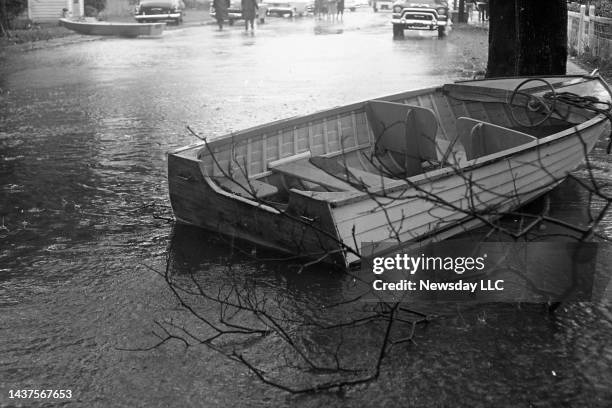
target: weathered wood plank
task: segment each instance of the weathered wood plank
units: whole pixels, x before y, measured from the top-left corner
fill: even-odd
[[[394,184],[395,180],[385,177],[380,174],[375,174],[370,172],[364,171],[340,162],[336,158],[312,157],[309,162],[329,174],[360,189],[373,189],[371,188],[379,189],[386,185]]]
[[[322,186],[328,188],[341,191],[351,191],[356,190],[356,188],[327,173],[319,168],[310,163],[308,158],[279,164],[270,167],[272,171],[288,176],[314,183]]]

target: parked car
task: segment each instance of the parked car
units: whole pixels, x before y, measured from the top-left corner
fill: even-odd
[[[134,18],[140,23],[158,21],[166,21],[178,24],[182,23],[184,13],[185,5],[182,0],[141,0],[139,4],[136,7]]]
[[[440,38],[445,36],[447,27],[449,23],[449,12],[448,3],[444,0],[419,0],[419,3],[410,3],[402,1],[396,2],[393,6],[392,23],[394,37],[403,35],[404,29],[423,30],[437,30],[438,34]]]
[[[242,19],[241,0],[232,0],[228,9],[228,21],[229,25],[233,25],[234,21]],[[261,24],[265,23],[265,18],[268,13],[268,9],[265,3],[259,3],[258,8],[256,14],[256,18]],[[209,15],[214,19],[216,15],[213,3],[211,0]]]
[[[263,4],[266,4],[268,9],[268,15],[277,14],[275,15],[293,17],[298,16],[302,16],[308,13],[308,7],[313,3],[310,1],[293,0],[287,1],[280,1],[268,0]]]

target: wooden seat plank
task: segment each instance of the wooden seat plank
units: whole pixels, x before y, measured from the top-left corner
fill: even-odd
[[[331,175],[319,168],[309,162],[308,158],[304,158],[299,160],[291,161],[272,166],[270,166],[271,171],[299,179],[315,183],[327,188],[340,191],[357,191],[357,189],[349,184]]]
[[[363,170],[341,163],[337,158],[317,157],[312,157],[310,162],[327,173],[358,188],[362,187],[378,189],[384,186],[394,184],[396,180],[377,174]]]
[[[254,179],[248,180],[243,177],[230,178],[226,177],[214,177],[215,181],[223,188],[231,192],[248,198],[252,198],[254,197],[259,199],[268,197],[278,193],[278,188],[270,184]]]

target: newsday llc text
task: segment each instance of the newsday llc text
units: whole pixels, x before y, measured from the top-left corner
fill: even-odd
[[[369,294],[366,300],[407,301],[438,301],[531,302],[591,300],[597,248],[595,244],[559,242],[488,242],[476,244],[470,241],[458,239],[426,244],[406,251],[396,250],[385,251],[385,245],[392,247],[393,243],[363,244],[362,249],[364,254],[377,252],[377,256],[366,257],[362,264],[361,272],[364,283],[368,285]],[[572,260],[570,255],[577,253],[585,255]]]

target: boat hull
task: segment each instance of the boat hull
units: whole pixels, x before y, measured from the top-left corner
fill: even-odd
[[[80,34],[90,35],[111,36],[126,37],[131,38],[141,36],[158,36],[162,34],[166,24],[162,23],[113,23],[97,21],[77,21],[66,19],[60,19],[60,24],[65,27]]]
[[[544,127],[529,134],[513,129],[507,103],[508,91],[523,79],[483,80],[487,87],[479,94],[479,83],[414,91],[380,98],[393,103],[368,101],[249,129],[199,145],[183,148],[168,154],[170,200],[177,220],[289,253],[345,265],[360,260],[362,243],[385,242],[381,252],[410,243],[444,239],[488,223],[540,196],[560,183],[583,162],[600,137],[610,133],[610,123],[605,116],[558,103],[559,118],[548,118]],[[414,117],[420,128],[432,134],[438,146],[448,150],[437,154],[449,163],[410,175],[392,179],[382,176],[368,177],[369,186],[351,184],[349,179],[330,181],[310,164],[335,159],[349,168],[361,166],[355,175],[374,171],[366,156],[374,151],[379,140],[375,134],[381,127],[387,132],[395,123],[387,127],[374,123],[376,110],[383,113],[393,110],[405,121],[407,135],[409,117]],[[221,188],[217,181],[233,174],[243,174],[252,180],[271,183],[285,191],[283,203]],[[599,79],[562,77],[554,85],[610,101],[609,87]],[[471,142],[460,132],[467,122],[475,148],[468,148]],[[429,150],[428,143],[411,143],[409,150]],[[420,124],[430,115],[438,125]],[[534,120],[526,109],[521,115],[523,121]],[[392,141],[405,135],[402,129],[395,137],[385,136]],[[321,158],[309,163],[306,155]],[[456,153],[465,154],[460,161]]]

